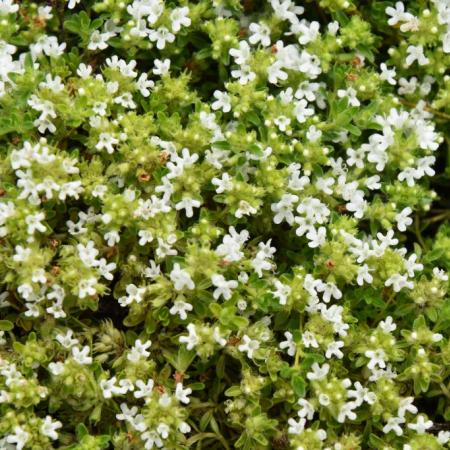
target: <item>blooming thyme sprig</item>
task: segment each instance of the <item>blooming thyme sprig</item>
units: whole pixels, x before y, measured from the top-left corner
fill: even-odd
[[[267,449],[444,448],[448,446],[449,348],[448,271],[450,267],[450,232],[445,189],[448,185],[447,155],[450,85],[446,72],[450,62],[450,8],[445,0],[373,2],[322,0],[303,7],[290,0],[167,2],[160,0],[98,1],[69,0],[56,5],[0,0],[0,136],[3,152],[0,161],[0,418],[0,448],[217,448]]]

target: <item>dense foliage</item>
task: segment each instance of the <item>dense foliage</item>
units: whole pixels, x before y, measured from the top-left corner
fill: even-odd
[[[76,0],[39,2],[0,0],[0,449],[254,449],[335,450],[376,449],[430,450],[447,448],[450,437],[450,306],[447,295],[450,264],[449,188],[450,88],[450,0],[377,1],[341,0],[300,1],[286,0]]]

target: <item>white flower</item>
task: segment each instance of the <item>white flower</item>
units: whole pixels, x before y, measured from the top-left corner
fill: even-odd
[[[385,9],[386,14],[390,17],[388,21],[389,26],[393,26],[400,22],[407,20],[412,15],[406,12],[405,13],[405,8],[403,2],[398,1],[395,5],[395,8],[391,7],[390,6]]]
[[[414,283],[410,281],[408,281],[408,277],[407,275],[393,274],[392,276],[388,278],[385,282],[385,286],[390,287],[388,286],[392,286],[394,291],[398,292],[404,288],[413,289],[414,285]]]
[[[253,358],[253,356],[254,352],[260,348],[260,342],[255,339],[251,339],[249,336],[245,335],[241,338],[243,343],[238,346],[238,350],[242,352],[246,352],[248,358]]]
[[[89,346],[84,346],[81,350],[77,347],[76,346],[72,347],[72,356],[74,360],[78,363],[82,365],[88,365],[92,364],[92,357],[88,356],[90,352],[90,350]]]
[[[51,417],[47,415],[44,420],[43,424],[41,425],[40,430],[42,434],[49,437],[53,440],[59,439],[58,438],[58,434],[56,430],[62,427],[62,423],[59,421],[53,421]]]
[[[16,444],[16,450],[21,450],[23,449],[30,438],[30,434],[24,430],[19,426],[15,426],[14,429],[14,434],[8,434],[6,437],[6,442],[7,442],[11,444]]]
[[[246,64],[239,66],[239,69],[233,70],[231,72],[231,76],[234,78],[238,78],[241,85],[245,85],[256,78],[256,73],[252,71],[250,66]]]
[[[400,425],[401,425],[406,422],[404,417],[390,417],[387,422],[385,426],[383,428],[383,432],[386,434],[393,430],[397,436],[401,436],[403,434],[403,430]]]
[[[66,0],[68,3],[68,9],[74,9],[78,3],[80,3],[81,0]]]
[[[282,197],[279,202],[271,204],[271,209],[275,214],[273,220],[275,224],[280,224],[284,220],[290,225],[292,225],[294,221],[294,216],[293,211],[295,203],[299,200],[298,196],[290,193],[285,193]]]
[[[407,47],[407,56],[405,61],[406,61],[407,66],[409,66],[413,64],[413,62],[417,60],[418,64],[421,66],[426,65],[429,63],[429,59],[424,55],[424,50],[422,45],[415,46],[411,45]]]
[[[178,263],[175,263],[171,272],[170,273],[170,278],[174,285],[175,290],[180,291],[185,289],[192,290],[196,287],[190,275],[186,270],[182,269]]]
[[[393,322],[393,318],[391,316],[387,316],[385,320],[386,321],[382,321],[379,323],[379,327],[386,333],[389,333],[393,331],[397,328],[396,324]]]
[[[152,342],[149,340],[143,343],[140,339],[137,339],[127,355],[127,359],[132,362],[136,363],[137,362],[142,358],[147,358],[150,354],[151,353],[146,350],[151,347]]]
[[[375,349],[377,350],[367,350],[364,354],[369,360],[367,367],[371,370],[375,369],[377,365],[381,368],[385,368],[386,367],[386,363],[385,362],[386,356],[384,350],[380,349]]]
[[[274,119],[274,123],[277,125],[280,130],[280,131],[284,132],[286,131],[288,126],[290,125],[291,121],[288,117],[281,115]]]
[[[317,381],[321,380],[326,377],[328,373],[330,368],[329,364],[326,363],[321,366],[320,367],[318,363],[314,363],[311,367],[311,371],[306,374],[307,378],[311,381]]]
[[[171,63],[170,59],[165,59],[162,61],[158,59],[154,59],[154,65],[153,74],[163,76],[169,73]]]
[[[121,403],[120,405],[121,413],[116,415],[117,420],[126,421],[130,421],[130,423],[135,416],[136,416],[138,409],[135,405],[130,409],[126,403]]]
[[[427,430],[433,426],[433,422],[430,420],[425,420],[425,418],[422,414],[417,417],[416,423],[410,423],[406,426],[411,429],[415,431],[419,434],[424,434]]]
[[[196,333],[196,329],[194,324],[191,323],[187,325],[187,329],[190,335],[186,336],[182,336],[178,339],[180,343],[184,343],[188,344],[186,346],[187,350],[192,350],[199,342],[199,338],[197,334]]]
[[[28,259],[31,254],[31,249],[29,248],[25,248],[20,245],[16,245],[18,246],[15,246],[15,253],[13,256],[13,261],[18,262],[24,262]]]
[[[313,405],[308,401],[302,398],[301,397],[298,401],[298,405],[301,407],[298,412],[298,416],[310,420],[312,420],[315,412]]]
[[[417,414],[418,410],[413,404],[414,398],[412,397],[406,397],[402,399],[401,399],[398,406],[398,416],[403,418],[405,415],[406,411],[410,412],[412,414]]]
[[[286,341],[282,341],[279,345],[280,350],[281,349],[287,349],[287,352],[289,356],[294,356],[296,352],[296,345],[294,341],[293,342],[293,337],[292,333],[288,332],[283,333],[286,338]]]
[[[326,350],[325,356],[329,359],[333,356],[335,356],[339,359],[342,359],[344,355],[340,348],[344,347],[344,342],[340,341],[334,341],[329,344]]]
[[[239,283],[235,280],[226,280],[223,275],[218,274],[214,274],[211,278],[212,283],[216,288],[213,293],[213,297],[217,300],[221,295],[226,300],[230,299],[232,295],[232,289],[236,289]]]
[[[189,404],[190,400],[188,397],[192,392],[192,389],[190,388],[183,389],[183,384],[181,383],[177,383],[176,385],[175,396],[179,401],[185,404]]]
[[[404,261],[406,271],[407,271],[409,277],[414,277],[416,271],[422,271],[424,267],[423,264],[419,263],[416,262],[417,258],[417,255],[413,253],[413,254],[410,255],[408,259]]]
[[[298,24],[297,30],[300,35],[298,40],[301,45],[305,45],[316,40],[320,33],[319,28],[320,30],[320,25],[318,21],[313,21],[310,23],[305,22],[307,21],[303,21]]]
[[[249,26],[250,35],[249,38],[249,42],[254,45],[260,42],[263,47],[268,47],[271,43],[271,37],[270,39],[271,32],[270,28],[266,25],[261,23],[251,23]]]
[[[367,387],[363,387],[360,382],[354,382],[354,390],[348,390],[348,396],[354,398],[357,406],[361,406],[364,401],[371,405],[376,401],[376,397],[375,393],[371,392]]]
[[[273,296],[279,300],[280,305],[286,305],[287,299],[291,292],[291,287],[282,283],[278,280],[274,280],[274,285],[276,289],[273,293]]]
[[[173,315],[179,314],[181,320],[186,320],[187,316],[186,310],[187,311],[191,311],[193,310],[193,306],[191,304],[179,299],[175,300],[174,305],[170,308],[169,313]]]
[[[84,79],[88,78],[91,75],[92,71],[92,67],[83,63],[79,63],[81,64],[79,65],[76,72],[78,76]]]
[[[83,279],[79,281],[78,288],[78,295],[80,298],[84,298],[88,296],[92,296],[96,294],[97,292],[96,287],[97,283],[97,279],[94,277],[92,277],[88,279]]]
[[[152,42],[156,42],[156,47],[160,50],[164,49],[166,45],[166,43],[173,43],[175,39],[175,35],[169,31],[166,27],[161,27],[155,30],[151,30],[149,34],[149,38]]]
[[[129,390],[127,386],[116,386],[116,382],[117,380],[115,376],[114,375],[111,379],[107,380],[101,380],[99,384],[102,391],[103,397],[106,399],[112,398],[113,395],[121,395],[125,394]]]
[[[111,134],[107,132],[102,132],[99,136],[99,140],[95,146],[96,149],[101,150],[105,148],[108,154],[112,154],[115,150],[113,146],[119,143],[119,140],[116,138]]]
[[[149,379],[146,384],[145,382],[139,379],[135,382],[135,384],[138,389],[135,389],[133,394],[135,398],[142,398],[149,397],[153,389],[154,385],[154,381],[151,379]]]
[[[366,282],[366,283],[371,284],[373,280],[373,276],[369,273],[374,269],[370,269],[368,265],[364,263],[364,265],[358,268],[357,275],[357,284],[361,286]]]
[[[111,37],[112,36],[108,33],[102,33],[101,34],[99,30],[94,30],[91,35],[88,47],[89,50],[103,50],[107,48],[108,46],[107,42]]]
[[[309,331],[305,331],[302,336],[302,341],[305,347],[307,348],[312,347],[317,348],[320,346],[319,345],[313,333]]]
[[[360,106],[360,103],[356,95],[357,94],[356,90],[350,87],[346,89],[339,89],[337,92],[338,97],[341,98],[347,98],[348,101],[350,105],[356,107]]]
[[[186,217],[188,217],[189,218],[193,216],[193,208],[199,208],[201,204],[202,203],[198,200],[187,198],[185,198],[179,202],[175,205],[176,210],[178,210],[185,209],[186,213]]]
[[[446,431],[442,430],[443,431],[439,431],[437,439],[440,444],[442,445],[446,445],[450,440],[450,431]],[[449,51],[450,53],[450,50]]]
[[[64,371],[65,367],[64,363],[60,362],[56,362],[56,363],[53,362],[48,365],[48,367],[49,371],[55,376],[61,375]]]
[[[149,260],[150,267],[148,267],[144,269],[144,273],[145,277],[153,279],[157,277],[160,273],[161,272],[160,267],[160,265],[156,265],[155,261],[153,260]]]
[[[145,287],[138,288],[135,284],[131,284],[127,285],[126,290],[127,296],[120,297],[118,300],[119,304],[123,307],[124,307],[134,302],[139,303],[141,302],[145,293],[146,289]]]
[[[214,177],[211,181],[212,184],[216,186],[216,192],[219,194],[232,189],[233,185],[232,179],[231,178],[228,173],[224,172],[223,174],[222,172],[222,178],[220,178]]]
[[[433,273],[435,277],[441,281],[448,281],[448,276],[444,270],[437,267],[436,267],[434,268],[433,269]]]
[[[288,429],[288,433],[290,434],[299,435],[303,433],[306,422],[305,418],[300,418],[297,423],[296,419],[290,418],[288,420],[288,425],[289,425]]]
[[[235,61],[236,64],[241,65],[245,64],[249,58],[251,54],[251,50],[248,44],[245,40],[241,40],[239,43],[239,47],[238,49],[234,48],[229,49],[229,54],[234,57]]]
[[[353,411],[357,406],[357,402],[347,402],[342,406],[340,410],[338,415],[337,420],[340,423],[344,423],[346,419],[347,418],[351,420],[355,420],[357,416]]]
[[[238,261],[245,255],[241,250],[242,245],[248,240],[249,236],[248,231],[242,230],[239,234],[234,227],[229,227],[229,234],[225,235],[221,244],[216,248],[216,253],[227,261],[231,262]]]
[[[412,212],[412,210],[410,207],[406,207],[399,213],[395,216],[395,221],[396,219],[398,229],[403,232],[406,231],[406,228],[411,225],[413,221],[409,216]]]
[[[296,102],[295,103],[295,104],[293,112],[296,117],[297,121],[300,123],[304,123],[306,120],[306,118],[312,116],[314,113],[314,108],[307,108],[308,104],[306,100],[302,99]]]
[[[385,63],[381,63],[380,67],[381,71],[380,75],[380,79],[388,82],[389,84],[394,85],[396,84],[396,78],[395,80],[396,72],[395,67],[391,69],[389,69]]]
[[[64,347],[67,349],[73,348],[72,347],[79,344],[79,340],[75,338],[72,338],[73,334],[73,330],[72,329],[68,329],[65,335],[64,334],[60,334],[56,335],[55,339]]]
[[[316,248],[322,246],[326,241],[326,228],[322,226],[317,229],[313,227],[310,228],[306,235],[307,239],[309,240],[308,245],[311,248]]]
[[[189,12],[189,7],[180,7],[172,10],[170,17],[172,30],[175,34],[180,30],[182,26],[189,27],[191,24],[191,20],[188,16]]]
[[[218,90],[215,90],[213,94],[213,95],[216,100],[211,104],[211,108],[214,110],[221,110],[225,113],[230,112],[231,110],[231,98],[227,92],[223,92]]]

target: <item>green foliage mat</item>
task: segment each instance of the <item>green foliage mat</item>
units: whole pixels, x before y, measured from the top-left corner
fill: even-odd
[[[282,0],[76,0],[28,1],[0,0],[0,449],[163,449],[430,450],[447,448],[450,437],[450,367],[448,277],[450,262],[449,138],[450,134],[450,2],[446,0],[377,1],[341,0],[304,1]]]

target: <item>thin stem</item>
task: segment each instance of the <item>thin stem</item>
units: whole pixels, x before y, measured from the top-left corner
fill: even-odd
[[[416,214],[414,222],[414,227],[416,236],[420,244],[424,250],[428,250],[427,246],[425,243],[421,234],[419,218],[420,217]]]
[[[450,121],[450,115],[436,110],[431,107],[428,105],[423,109],[431,113],[448,121]],[[411,107],[415,108],[417,105],[414,103],[400,98],[400,102],[405,105]]]

